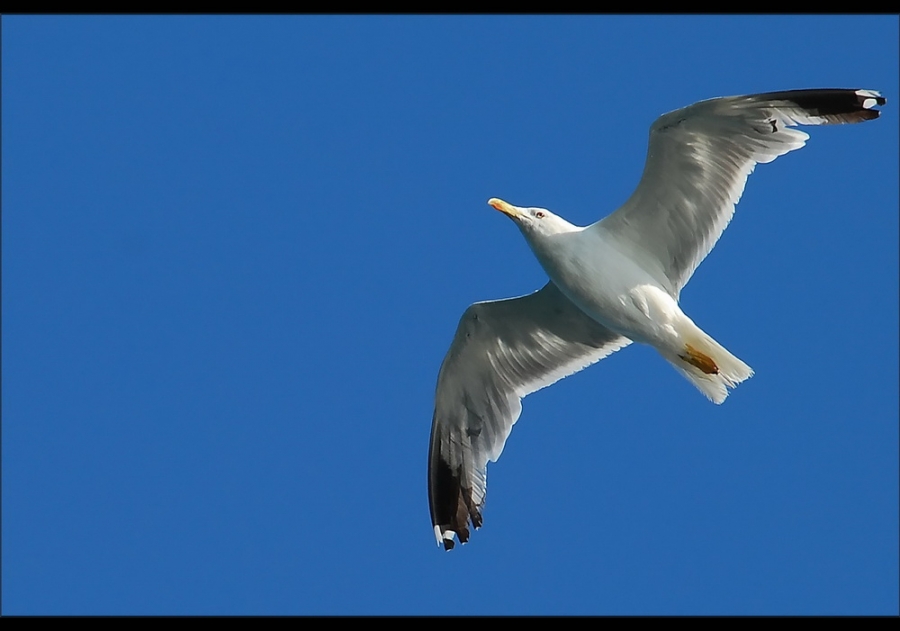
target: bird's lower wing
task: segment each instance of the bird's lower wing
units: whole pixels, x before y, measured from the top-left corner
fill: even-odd
[[[438,541],[448,549],[453,547],[455,534],[463,544],[469,537],[469,522],[477,529],[482,523],[481,510],[485,499],[487,461],[497,461],[508,436],[521,411],[521,398],[582,369],[630,343],[628,339],[613,333],[580,311],[551,282],[535,293],[523,297],[472,304],[465,312],[439,372],[430,445],[428,483],[432,521]]]
[[[715,244],[731,219],[748,177],[757,163],[766,163],[805,144],[809,135],[790,126],[861,122],[879,117],[874,107],[886,103],[879,93],[869,90],[819,89],[800,90],[706,100],[661,116],[651,127],[647,160],[639,185],[629,200],[619,210],[590,227],[612,234],[629,254],[655,270],[671,283],[671,290],[676,296]]]

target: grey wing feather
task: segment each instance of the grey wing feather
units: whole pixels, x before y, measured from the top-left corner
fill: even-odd
[[[470,523],[476,528],[481,526],[481,511],[485,495],[487,461],[497,461],[508,436],[521,411],[521,398],[587,366],[630,343],[628,339],[611,332],[580,311],[551,282],[539,291],[522,297],[473,304],[463,314],[453,341],[441,367],[438,379],[429,455],[429,499],[433,524],[437,538],[448,549],[452,548],[454,533],[463,542],[468,540]]]
[[[644,171],[637,189],[621,208],[590,228],[612,232],[629,254],[653,269],[675,297],[715,244],[731,219],[748,177],[757,163],[766,163],[805,144],[809,135],[790,126],[861,122],[879,117],[879,111],[871,108],[886,103],[877,91],[866,90],[821,89],[780,92],[706,100],[662,116],[651,126],[648,153]]]

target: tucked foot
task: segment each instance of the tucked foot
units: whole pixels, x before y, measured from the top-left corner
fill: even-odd
[[[678,356],[683,360],[696,367],[706,374],[718,374],[720,370],[712,358],[696,349],[689,344],[685,344],[685,353]]]

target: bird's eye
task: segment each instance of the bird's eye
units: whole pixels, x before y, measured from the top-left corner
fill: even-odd
[[[540,219],[544,217],[544,212],[540,211],[538,211],[535,213],[535,217]]]

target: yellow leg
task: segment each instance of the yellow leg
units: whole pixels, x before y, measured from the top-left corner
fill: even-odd
[[[707,374],[718,374],[720,370],[712,358],[694,348],[689,344],[685,344],[685,354],[678,355],[681,359],[696,367]]]

